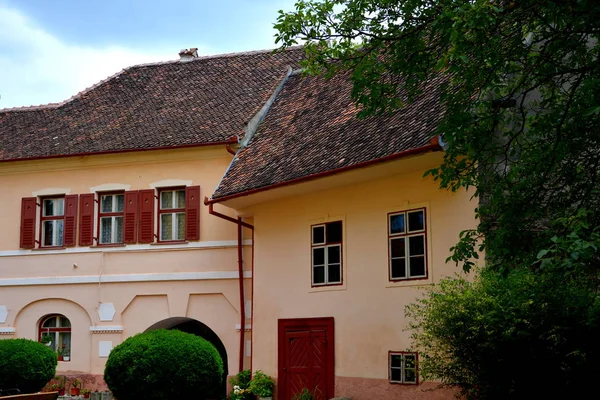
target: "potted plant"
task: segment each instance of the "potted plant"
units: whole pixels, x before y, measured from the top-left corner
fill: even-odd
[[[69,348],[64,348],[63,351],[63,361],[70,361],[70,352]]]
[[[90,393],[92,392],[88,389],[81,389],[80,393],[83,397],[84,398],[90,398]]]
[[[65,392],[66,378],[65,376],[55,376],[54,380],[56,381],[50,386],[50,387],[52,391],[58,391],[59,396],[64,396]]]
[[[250,382],[249,389],[252,393],[256,395],[259,399],[264,400],[272,400],[273,390],[275,382],[271,377],[259,370],[255,372],[255,373]]]
[[[316,398],[313,392],[310,392],[307,388],[303,388],[301,392],[295,395],[292,399],[293,400],[313,400]]]
[[[58,347],[57,351],[56,349],[58,360],[59,361],[63,361],[64,352],[62,348],[63,347]]]
[[[70,391],[72,396],[77,396],[80,394],[81,386],[81,381],[78,379],[76,378],[72,381],[71,386],[72,386]]]

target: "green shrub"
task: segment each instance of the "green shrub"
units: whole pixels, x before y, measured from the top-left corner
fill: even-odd
[[[230,378],[229,382],[232,389],[229,396],[229,400],[254,400],[255,396],[252,394],[248,388],[251,380],[251,370],[245,370]]]
[[[0,388],[6,389],[13,388],[17,388],[23,393],[34,393],[40,391],[49,380],[53,378],[56,372],[57,360],[57,355],[52,349],[38,342],[26,339],[7,339],[5,340],[0,340]]]
[[[184,398],[202,399],[219,397],[222,389],[223,362],[216,348],[209,342],[197,336],[175,330],[156,330],[139,334],[129,338],[112,350],[106,364],[104,378],[113,395],[120,400],[158,400]]]
[[[252,393],[259,397],[271,397],[273,393],[274,384],[275,384],[274,380],[269,376],[259,370],[255,372],[255,373],[250,382],[249,389]]]

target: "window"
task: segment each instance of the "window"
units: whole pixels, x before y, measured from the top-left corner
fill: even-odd
[[[59,361],[69,361],[71,356],[70,352],[71,348],[71,324],[68,318],[62,315],[53,315],[43,318],[39,327],[39,341],[56,351],[59,359]]]
[[[397,212],[388,214],[389,267],[389,272],[390,280],[399,280],[420,279],[427,278],[427,271],[426,248],[427,244],[426,235],[426,214],[425,209],[416,209],[401,212]]]
[[[124,209],[124,193],[116,193],[112,194],[100,194],[99,219],[99,233],[98,231],[99,244],[103,245],[110,244],[118,244],[123,243]]]
[[[342,248],[343,228],[342,221],[336,221],[324,224],[316,225],[311,227],[312,260],[312,286],[318,286],[342,284]]]
[[[389,379],[391,383],[410,384],[418,384],[418,354],[410,352],[389,352]]]
[[[159,193],[159,241],[180,241],[185,240],[186,200],[186,192],[184,188],[181,189],[173,189],[161,190]]]
[[[44,247],[63,247],[64,230],[65,198],[46,198],[42,199],[41,230],[41,245]]]

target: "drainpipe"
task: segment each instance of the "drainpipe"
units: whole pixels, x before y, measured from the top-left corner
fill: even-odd
[[[242,228],[245,227],[252,230],[252,236],[254,239],[254,226],[245,222],[243,222],[241,217],[234,218],[213,210],[213,205],[205,196],[204,204],[208,206],[209,214],[231,222],[237,224],[237,245],[238,259],[239,285],[240,307],[240,336],[239,367],[240,373],[244,368],[245,327],[245,319],[246,321],[245,308],[244,281],[243,272],[243,255]]]

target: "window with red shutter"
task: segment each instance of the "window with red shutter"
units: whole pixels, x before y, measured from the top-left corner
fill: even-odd
[[[98,245],[111,245],[124,243],[124,219],[125,197],[124,191],[116,193],[99,193],[98,231]]]
[[[138,243],[150,243],[154,242],[154,201],[155,191],[151,189],[146,190],[140,190],[138,193],[139,204],[138,211],[138,228],[139,226],[138,239]]]
[[[78,201],[78,195],[66,195],[64,201],[65,201],[64,224],[63,242],[64,246],[76,246],[76,231],[77,223]]]
[[[93,231],[94,209],[94,201],[95,197],[94,194],[80,194],[79,221],[79,246],[89,246],[93,245]]]
[[[186,222],[185,229],[185,240],[200,240],[200,226],[199,219],[201,203],[200,202],[200,186],[186,187],[186,206],[185,210],[186,214],[185,218]]]
[[[46,197],[41,199],[41,205],[40,227],[41,227],[40,238],[40,247],[60,247],[64,246],[65,220],[65,199],[64,195],[59,197]]]
[[[20,248],[30,249],[35,247],[35,229],[37,202],[37,198],[34,197],[22,198],[21,218],[20,237]]]
[[[123,243],[130,244],[137,242],[137,237],[138,195],[138,191],[128,191],[124,193],[125,197],[123,231]]]

